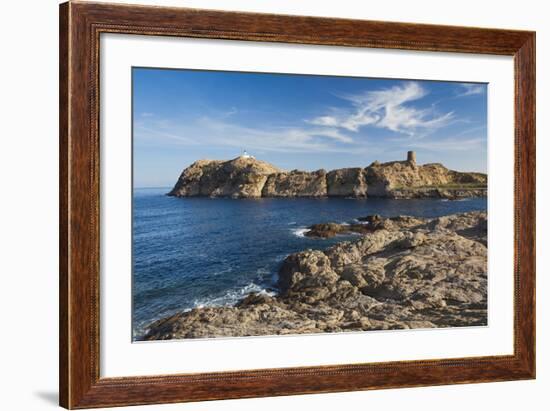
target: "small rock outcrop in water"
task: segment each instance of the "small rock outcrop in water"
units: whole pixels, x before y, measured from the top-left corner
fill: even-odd
[[[208,337],[314,333],[394,329],[474,326],[487,324],[487,220],[485,212],[471,212],[430,219],[400,216],[389,219],[377,216],[367,218],[372,231],[355,241],[342,242],[324,251],[309,250],[289,255],[284,261],[279,272],[278,285],[279,295],[251,294],[234,306],[198,308],[159,320],[150,325],[144,340]]]
[[[365,168],[346,168],[329,171],[319,170],[311,172],[295,170],[287,172],[247,155],[229,161],[209,160],[199,160],[184,170],[169,195],[179,197],[203,196],[208,197],[252,198],[265,197],[356,197],[415,198],[446,198],[450,199],[486,196],[487,174],[461,172],[450,170],[440,164],[417,165],[414,152],[409,152],[408,160],[385,163],[375,162]]]
[[[349,234],[354,233],[359,234],[363,234],[371,232],[374,230],[373,226],[362,224],[350,224],[328,223],[323,223],[319,224],[315,224],[309,227],[307,231],[303,234],[308,237],[319,238],[330,238],[335,236],[339,234]]]

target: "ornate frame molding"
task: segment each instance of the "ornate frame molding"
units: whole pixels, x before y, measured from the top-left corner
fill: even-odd
[[[67,408],[83,408],[328,392],[528,379],[535,378],[535,32],[276,15],[211,11],[194,9],[122,5],[72,1],[60,5],[60,405]],[[494,356],[470,358],[258,370],[144,377],[99,378],[99,229],[99,54],[101,33],[111,33],[295,43],[430,51],[513,55],[515,62],[515,282],[514,355]]]

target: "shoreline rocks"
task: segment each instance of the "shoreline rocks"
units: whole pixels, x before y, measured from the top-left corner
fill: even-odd
[[[183,171],[175,185],[168,195],[178,197],[222,197],[235,198],[284,197],[309,197],[313,198],[332,197],[344,197],[361,198],[376,197],[400,199],[415,198],[437,198],[456,199],[487,196],[487,174],[461,172],[450,170],[440,164],[417,165],[415,161],[396,161],[385,163],[375,162],[365,168],[346,168],[329,171],[321,170],[310,172],[297,170],[283,171],[272,165],[249,156],[242,156],[229,161],[209,160],[198,160]]]
[[[328,223],[322,223],[320,224],[316,224],[309,226],[307,231],[303,234],[307,237],[318,238],[330,238],[340,234],[365,234],[373,231],[370,225],[364,224],[350,224]]]
[[[151,340],[315,333],[393,329],[479,326],[487,324],[487,218],[486,212],[470,212],[434,218],[419,218],[407,216],[388,218],[377,216],[363,217],[368,220],[369,231],[354,241],[344,241],[322,251],[309,249],[287,256],[280,267],[277,284],[279,295],[250,294],[233,306],[197,308],[167,317],[150,324],[142,340]]]

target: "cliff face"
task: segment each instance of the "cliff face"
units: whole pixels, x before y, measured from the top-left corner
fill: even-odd
[[[295,170],[289,172],[283,171],[265,162],[249,157],[239,157],[230,161],[207,160],[199,160],[184,170],[169,195],[180,197],[198,196],[244,198],[271,197],[371,197],[402,198],[455,198],[486,196],[487,175],[479,173],[467,173],[450,170],[440,164],[417,165],[414,161],[397,161],[385,163],[376,162],[365,168],[346,168],[329,171],[321,170],[310,172]]]
[[[202,160],[197,161],[183,171],[174,187],[169,194],[170,196],[185,197],[199,196],[220,197],[247,198],[261,197],[263,188],[269,176],[281,172],[277,168],[265,162],[249,158],[240,157],[230,161]]]
[[[344,169],[339,169],[331,171],[327,174],[327,192],[328,196],[360,197],[365,197],[367,194],[367,186],[365,176],[365,170],[361,168],[346,168]]]
[[[423,165],[417,165],[413,162],[405,161],[396,161],[394,162],[382,163],[375,162],[365,169],[367,186],[368,186],[367,192],[368,196],[380,197],[400,197],[400,192],[410,192],[411,188],[420,190],[419,197],[428,196],[433,196],[436,192],[430,194],[429,189],[450,190],[460,188],[481,188],[486,187],[487,181],[487,175],[479,173],[467,173],[450,170],[445,167],[441,164],[436,163]]]
[[[327,182],[325,169],[312,172],[294,170],[290,172],[280,172],[269,176],[262,191],[262,197],[323,197],[327,196]]]

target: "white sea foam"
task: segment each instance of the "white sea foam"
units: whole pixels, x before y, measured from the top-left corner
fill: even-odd
[[[295,236],[300,237],[305,237],[305,233],[306,233],[310,231],[310,229],[301,227],[303,228],[293,229],[292,228],[292,232]]]
[[[271,296],[275,295],[275,292],[265,289],[254,283],[250,283],[243,287],[238,289],[229,290],[224,294],[220,296],[197,299],[193,302],[193,307],[198,308],[218,306],[232,306],[249,294],[254,293],[267,295]]]
[[[188,312],[195,308],[213,307],[228,306],[232,306],[244,298],[249,294],[253,293],[271,296],[276,295],[275,291],[265,289],[258,285],[252,282],[241,288],[229,290],[223,295],[214,297],[207,297],[195,300],[190,308],[182,309],[174,309],[163,313],[145,322],[136,325],[133,330],[133,338],[138,339],[147,333],[148,329],[147,325],[148,325],[158,320],[180,312]]]

